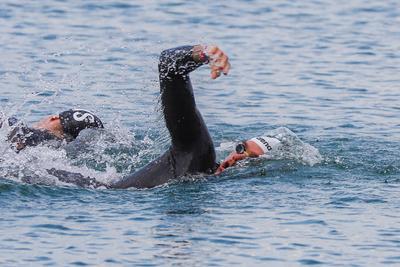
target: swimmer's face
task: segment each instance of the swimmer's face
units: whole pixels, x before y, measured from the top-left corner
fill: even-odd
[[[34,128],[39,129],[46,130],[51,133],[58,137],[63,138],[63,131],[60,119],[58,115],[52,115],[42,119],[37,123],[33,125]]]

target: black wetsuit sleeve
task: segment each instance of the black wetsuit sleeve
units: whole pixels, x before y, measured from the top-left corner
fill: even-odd
[[[108,185],[105,184],[98,181],[94,178],[88,177],[90,176],[85,176],[79,173],[76,173],[62,170],[58,170],[54,168],[50,168],[52,169],[47,169],[47,172],[52,175],[58,178],[58,180],[65,183],[77,185],[83,187],[90,187],[94,188],[103,187],[108,188]]]
[[[193,46],[184,46],[163,51],[160,57],[159,68],[161,100],[165,121],[171,137],[171,148],[164,154],[137,172],[127,176],[111,186],[115,188],[126,188],[130,187],[145,188],[152,187],[160,185],[187,173],[210,172],[215,166],[215,152],[211,137],[199,111],[197,110],[189,73],[204,63],[193,60]]]
[[[199,137],[202,132],[201,129],[206,127],[198,110],[197,110],[191,82],[188,74],[203,64],[197,63],[193,60],[191,45],[163,51],[160,57],[159,68],[160,80],[161,98],[166,125],[171,136],[172,147],[181,150],[187,150],[192,148],[193,143],[197,142]]]

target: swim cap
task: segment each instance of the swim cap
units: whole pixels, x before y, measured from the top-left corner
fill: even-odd
[[[277,139],[272,137],[267,136],[265,137],[258,137],[250,139],[250,141],[252,141],[256,143],[263,151],[265,153],[269,152],[276,151],[279,146],[281,146],[281,142]]]
[[[87,110],[77,109],[70,109],[59,114],[60,119],[64,134],[69,135],[75,139],[83,129],[90,128],[104,128],[102,123],[100,119],[95,115]]]

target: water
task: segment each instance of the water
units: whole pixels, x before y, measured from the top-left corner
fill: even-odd
[[[114,1],[2,1],[0,5],[0,44],[1,112],[12,115],[31,123],[46,115],[72,107],[80,107],[93,110],[105,121],[109,136],[118,136],[118,143],[106,135],[84,146],[82,154],[73,154],[74,149],[59,150],[41,146],[15,155],[4,141],[6,133],[1,130],[0,191],[0,266],[83,265],[123,266],[164,265],[217,266],[241,265],[248,266],[295,266],[320,264],[326,266],[371,266],[400,264],[400,202],[399,123],[400,9],[398,1],[270,1],[231,1],[227,2],[153,1],[120,2]],[[282,126],[290,129],[305,143],[317,148],[322,159],[310,161],[317,154],[296,152],[290,156],[272,160],[261,158],[241,163],[220,177],[196,178],[149,190],[95,190],[66,186],[47,176],[42,169],[50,166],[90,174],[103,181],[111,181],[121,174],[134,171],[153,159],[167,147],[169,142],[158,106],[157,55],[164,49],[181,44],[218,43],[230,57],[233,68],[229,76],[211,82],[205,67],[192,74],[197,101],[215,142],[219,159],[224,159],[236,141],[263,134]],[[20,181],[26,174],[50,185],[29,185]]]

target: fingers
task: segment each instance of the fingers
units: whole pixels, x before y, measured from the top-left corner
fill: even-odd
[[[228,62],[227,62],[222,71],[223,71],[223,72],[226,76],[228,74],[231,67],[231,64]]]
[[[228,163],[226,160],[223,162],[222,162],[216,171],[215,174],[218,175],[224,171],[225,171],[226,168],[230,167],[229,161]]]
[[[224,168],[221,166],[220,166],[215,173],[217,175],[218,175],[224,171],[226,169]]]
[[[214,79],[218,78],[220,76],[221,72],[219,69],[212,69],[211,74],[211,78]]]
[[[223,69],[224,68],[229,64],[228,59],[228,57],[224,54],[223,54],[216,63],[219,66]]]
[[[227,168],[234,166],[237,162],[249,157],[244,154],[239,154],[235,152],[232,152],[220,165],[215,173],[217,175],[224,171]]]
[[[236,160],[233,158],[228,158],[224,160],[220,165],[215,173],[217,175],[218,175],[224,171],[226,170],[224,169],[231,167],[236,164]]]
[[[216,53],[219,49],[217,46],[213,45],[209,46],[206,47],[207,51],[206,52],[210,55],[212,55]]]
[[[211,74],[211,78],[214,79],[218,78],[221,74],[221,71],[224,75],[228,74],[231,67],[228,56],[220,49],[216,46],[208,46],[206,50],[208,50],[206,52],[210,59]]]

